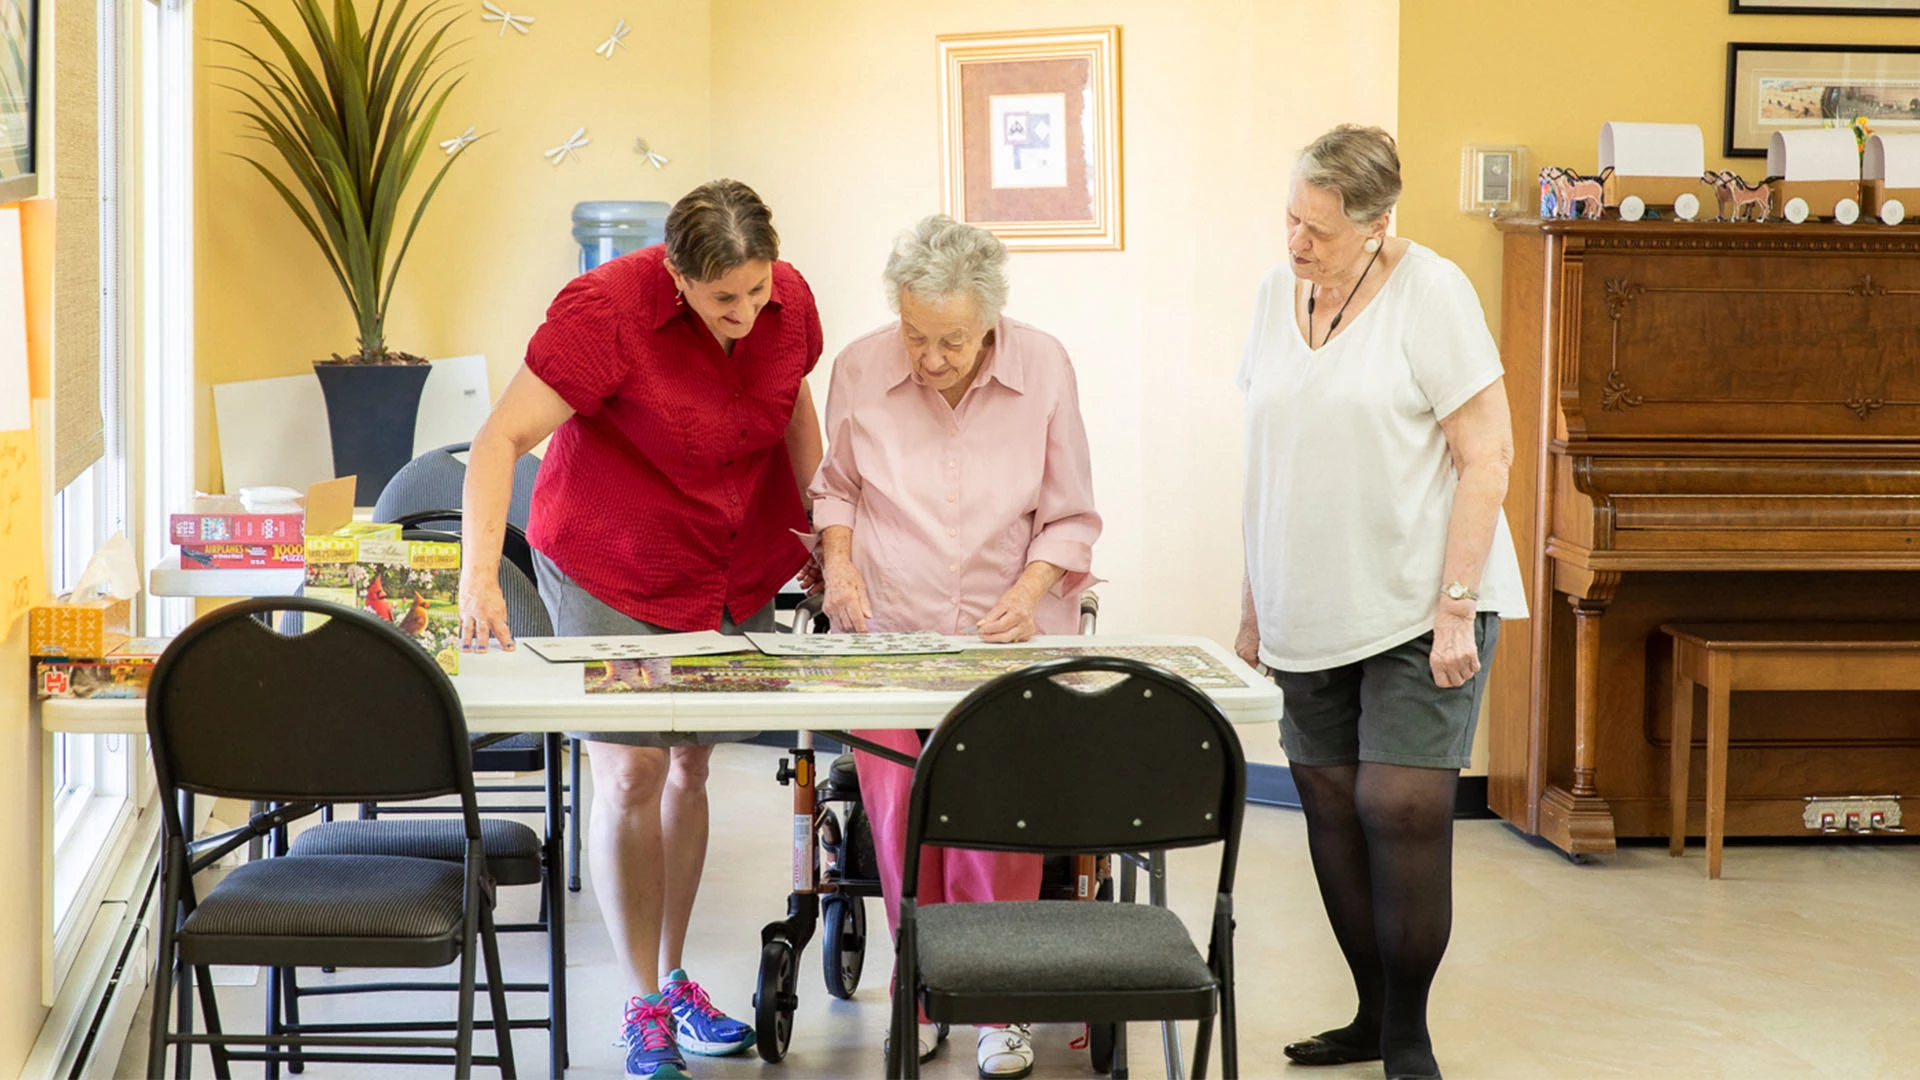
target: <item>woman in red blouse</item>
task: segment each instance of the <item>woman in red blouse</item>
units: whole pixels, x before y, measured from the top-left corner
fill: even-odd
[[[721,179],[698,187],[673,206],[663,244],[616,259],[574,280],[555,298],[518,371],[472,444],[464,494],[464,560],[460,598],[463,645],[483,652],[490,639],[513,648],[497,577],[513,461],[551,434],[533,497],[529,532],[545,601],[560,636],[773,629],[773,596],[809,559],[794,530],[807,530],[803,493],[821,458],[820,431],[805,377],[822,355],[822,334],[814,299],[801,274],[778,258],[778,241],[767,206],[743,183]],[[629,1077],[683,1076],[682,1051],[725,1055],[752,1044],[752,1027],[721,1014],[684,972],[681,955],[705,856],[709,822],[705,789],[711,743],[747,738],[747,733],[588,733],[594,793],[587,838],[601,912],[631,984],[625,1024]]]

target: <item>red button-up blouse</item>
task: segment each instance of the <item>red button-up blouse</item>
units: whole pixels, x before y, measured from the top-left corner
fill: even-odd
[[[784,440],[802,379],[820,358],[824,340],[814,298],[802,276],[786,262],[774,263],[769,298],[748,335],[727,355],[692,310],[681,305],[664,262],[663,245],[610,261],[572,281],[555,300],[528,347],[526,366],[575,410],[550,440],[533,495],[529,539],[574,581],[603,602],[637,619],[683,632],[718,628],[723,608],[739,621],[763,608],[808,558],[793,530],[806,530],[806,519]]]

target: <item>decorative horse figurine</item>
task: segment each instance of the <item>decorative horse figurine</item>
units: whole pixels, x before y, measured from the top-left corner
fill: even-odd
[[[1764,184],[1750,185],[1739,175],[1729,170],[1704,173],[1702,179],[1713,188],[1718,205],[1718,220],[1765,222],[1771,213],[1771,191]]]
[[[1542,172],[1543,193],[1550,188],[1553,202],[1551,213],[1546,210],[1543,196],[1543,215],[1566,219],[1583,216],[1591,220],[1600,219],[1604,208],[1604,183],[1612,171],[1611,166],[1592,178],[1583,176],[1572,170],[1561,167],[1546,167]]]

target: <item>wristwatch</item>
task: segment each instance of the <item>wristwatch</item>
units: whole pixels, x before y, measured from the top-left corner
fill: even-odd
[[[1448,599],[1457,601],[1464,600],[1476,601],[1480,598],[1477,593],[1461,582],[1448,582],[1442,589],[1442,594]]]

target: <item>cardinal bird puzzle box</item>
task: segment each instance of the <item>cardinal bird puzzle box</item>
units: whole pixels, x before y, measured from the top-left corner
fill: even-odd
[[[307,533],[304,541],[306,566],[305,595],[364,610],[390,623],[420,644],[450,676],[459,672],[458,586],[461,548],[457,543],[404,540],[397,525],[351,522],[351,487],[344,521],[323,512],[318,518],[310,496]],[[306,615],[307,630],[325,621],[323,616]]]

